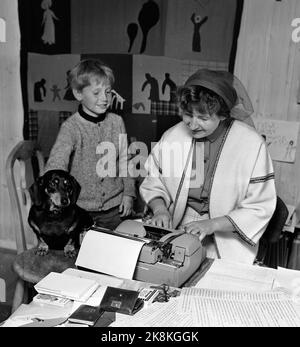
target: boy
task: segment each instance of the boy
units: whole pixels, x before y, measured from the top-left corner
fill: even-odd
[[[55,143],[51,151],[45,170],[60,169],[67,171],[76,178],[81,187],[81,191],[77,203],[81,207],[89,212],[98,226],[114,230],[121,222],[121,218],[129,216],[132,212],[133,200],[135,196],[135,183],[133,179],[127,176],[127,172],[122,171],[121,176],[118,169],[121,163],[127,163],[127,150],[125,125],[121,117],[108,111],[112,98],[112,87],[114,83],[114,76],[111,69],[97,60],[90,59],[82,61],[71,70],[69,76],[70,85],[75,97],[80,103],[78,111],[66,120],[62,125]],[[109,165],[113,157],[116,169],[104,176],[103,161],[107,154],[103,149],[103,145],[108,143],[112,145],[114,153],[107,153],[110,157]]]

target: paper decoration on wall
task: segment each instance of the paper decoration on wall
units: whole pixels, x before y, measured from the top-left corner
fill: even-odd
[[[149,0],[143,4],[142,8],[139,13],[138,18],[138,22],[142,32],[143,38],[142,36],[142,41],[140,50],[140,54],[144,53],[147,45],[147,41],[148,35],[150,31],[158,22],[160,18],[160,10],[158,5],[154,0]],[[130,42],[128,52],[130,52],[133,45],[138,32],[139,26],[135,23],[130,23],[127,28],[127,32]]]
[[[112,69],[114,73],[115,79],[115,83],[113,87],[113,95],[111,107],[111,111],[121,115],[131,111],[132,107],[132,56],[127,54],[84,54],[80,57],[83,59],[97,59],[108,65]]]
[[[194,12],[191,17],[191,20],[194,26],[193,37],[192,46],[192,50],[195,52],[201,52],[201,41],[200,30],[202,25],[207,21],[208,17],[206,15],[203,19],[200,14],[196,15]]]
[[[70,0],[29,0],[31,1],[18,0],[18,6],[22,51],[27,52],[46,54],[54,54],[71,53],[71,24],[70,19],[71,15]]]
[[[228,64],[224,63],[189,60],[182,60],[164,57],[158,57],[143,55],[133,55],[133,102],[132,113],[151,113],[151,105],[156,114],[162,110],[164,114],[176,115],[178,113],[174,105],[176,97],[176,90],[178,86],[183,85],[189,76],[201,68],[220,70],[228,70]],[[166,101],[172,104],[173,105],[166,105]]]
[[[127,32],[129,39],[129,46],[128,51],[130,54],[133,45],[138,33],[138,25],[135,23],[130,23],[127,28]]]
[[[72,27],[72,51],[75,53],[84,53],[88,54],[92,53],[123,54],[127,53],[138,54],[164,55],[164,38],[162,35],[165,26],[164,11],[167,5],[167,0],[132,0],[128,1],[120,0],[91,0],[87,1],[77,0],[72,0],[72,6],[71,10],[72,22],[77,24]]]
[[[140,12],[138,17],[138,21],[142,31],[143,35],[142,43],[140,51],[141,55],[145,51],[147,43],[147,39],[149,31],[158,23],[160,16],[160,12],[159,7],[156,2],[152,0],[148,0],[143,6]]]
[[[231,0],[197,1],[193,0],[169,0],[166,17],[166,22],[164,46],[164,55],[175,58],[182,59],[208,61],[228,62],[230,55],[232,44],[237,0]]]
[[[28,56],[28,98],[29,108],[33,110],[64,111],[74,112],[77,108],[78,104],[75,98],[71,98],[71,92],[66,80],[69,72],[71,68],[80,61],[80,55],[45,55],[30,53]]]
[[[299,122],[290,122],[267,119],[259,117],[254,117],[253,119],[257,130],[263,137],[267,143],[268,149],[273,160],[278,161],[291,163],[295,161],[298,137],[299,127]]]
[[[42,0],[41,7],[44,11],[43,16],[42,26],[44,31],[42,37],[44,44],[48,44],[51,45],[55,44],[55,25],[54,20],[58,20],[58,19],[55,14],[51,9],[52,5],[52,0]]]
[[[170,78],[170,73],[165,73],[165,80],[163,81],[162,88],[162,94],[165,94],[166,88],[167,87],[169,87],[169,96],[170,94],[169,102],[171,102],[171,103],[176,101],[176,96],[177,86],[175,82]]]
[[[143,55],[133,55],[133,102],[132,113],[146,113],[150,114],[151,110],[151,103],[156,103],[162,101],[168,102],[173,101],[176,95],[175,91],[181,80],[180,76],[182,62],[176,59],[164,57],[158,57]]]

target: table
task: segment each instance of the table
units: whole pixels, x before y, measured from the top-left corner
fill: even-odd
[[[213,262],[213,259],[206,258],[202,263],[198,269],[181,287],[186,287],[193,286],[202,278]],[[45,306],[32,302],[26,305],[22,304],[10,317],[18,316],[20,314],[25,314],[22,312],[34,312],[35,314],[43,316],[45,313]],[[120,288],[125,289],[135,290],[139,290],[142,288],[153,286],[157,286],[157,284],[143,282],[135,280],[126,279],[122,279],[123,281],[122,285],[120,285]],[[97,322],[94,327],[106,327],[110,325],[115,319],[115,313],[111,312],[105,312]],[[59,314],[63,315],[70,310],[72,306],[67,305],[65,308],[61,308],[54,306],[49,310],[56,311],[59,316]],[[172,290],[176,289],[181,290],[178,288],[169,288]],[[47,305],[47,310],[49,309],[49,305]],[[37,321],[36,325],[39,325]],[[106,277],[111,277],[110,275]]]

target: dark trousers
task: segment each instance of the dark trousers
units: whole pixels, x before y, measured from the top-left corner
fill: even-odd
[[[105,211],[97,211],[89,212],[94,221],[97,226],[105,228],[112,230],[115,230],[118,225],[122,222],[122,220],[119,213],[119,206],[118,206]]]

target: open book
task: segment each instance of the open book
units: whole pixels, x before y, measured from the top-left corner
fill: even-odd
[[[73,300],[84,302],[90,297],[99,286],[99,285],[95,280],[77,277],[68,275],[61,273],[51,272],[46,276],[39,282],[34,286],[35,290],[39,293],[48,294]]]

